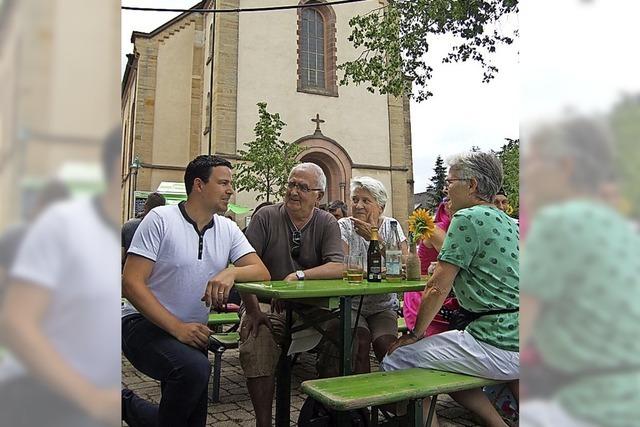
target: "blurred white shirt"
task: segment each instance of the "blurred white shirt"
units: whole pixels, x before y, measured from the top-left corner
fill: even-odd
[[[120,294],[120,231],[106,221],[94,199],[77,199],[57,204],[42,214],[28,231],[18,253],[10,273],[12,279],[26,282],[50,291],[50,303],[42,325],[44,332],[55,348],[70,365],[95,385],[101,387],[120,386]],[[8,380],[25,374],[26,370],[14,356],[8,354],[0,363],[0,380]]]

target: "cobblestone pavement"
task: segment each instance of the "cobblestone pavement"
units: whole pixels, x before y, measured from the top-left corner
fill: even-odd
[[[237,350],[228,350],[223,354],[222,373],[219,403],[209,403],[207,426],[224,427],[234,427],[238,426],[251,427],[255,425],[252,405],[246,387],[245,382],[239,362]],[[293,370],[291,408],[291,425],[295,426],[302,405],[306,396],[302,394],[299,389],[300,383],[305,380],[315,378],[315,354],[304,353],[299,358]],[[160,397],[159,383],[139,372],[123,357],[122,362],[122,384],[135,392],[141,397],[157,403]],[[447,396],[440,396],[437,408],[441,427],[478,426],[478,419]],[[211,353],[209,358],[213,361]]]

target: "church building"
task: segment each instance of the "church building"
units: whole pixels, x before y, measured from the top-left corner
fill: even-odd
[[[340,86],[339,64],[357,58],[359,53],[348,40],[351,31],[349,20],[381,6],[384,1],[369,1],[331,5],[319,0],[300,0],[299,4],[314,4],[310,7],[274,11],[213,13],[193,11],[183,13],[148,33],[132,32],[134,51],[129,56],[122,83],[123,153],[123,221],[132,216],[135,191],[155,191],[162,182],[182,182],[185,165],[198,154],[217,154],[236,162],[239,158],[237,151],[255,138],[253,130],[258,118],[258,102],[266,102],[270,113],[278,113],[286,125],[281,138],[305,147],[298,160],[318,164],[327,175],[327,189],[324,202],[343,200],[350,204],[349,183],[351,178],[366,175],[382,180],[390,195],[384,214],[396,217],[406,232],[408,216],[413,207],[413,183],[409,99],[370,93],[365,86]],[[265,7],[264,0],[206,0],[195,5],[193,9],[232,9]],[[238,192],[233,203],[251,208],[257,205],[255,193]],[[294,4],[291,0],[269,0],[268,6],[284,6]],[[240,227],[244,226],[243,218],[236,217]]]

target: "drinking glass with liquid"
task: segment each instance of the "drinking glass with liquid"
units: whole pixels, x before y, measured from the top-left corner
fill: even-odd
[[[364,259],[362,254],[351,253],[347,258],[347,281],[350,283],[361,283],[363,280],[364,272],[363,263]]]

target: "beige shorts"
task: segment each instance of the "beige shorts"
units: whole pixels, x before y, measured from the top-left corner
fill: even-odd
[[[397,313],[393,310],[387,310],[365,317],[361,312],[357,327],[365,329],[371,334],[371,341],[373,342],[382,336],[389,335],[397,337],[398,331],[397,321],[398,317]],[[351,328],[355,326],[357,311],[358,310],[352,309],[351,318]]]
[[[286,326],[286,317],[285,313],[275,313],[270,311],[270,305],[261,303],[260,308],[268,317],[271,323],[272,329],[271,332],[267,326],[261,325],[255,338],[252,333],[246,333],[246,316],[241,312],[240,331],[239,354],[240,363],[246,378],[254,378],[274,375],[276,370],[282,349],[282,345],[284,340],[284,333]],[[314,307],[308,307],[303,310],[306,316],[312,316],[321,309]],[[294,323],[297,318],[294,314]]]

